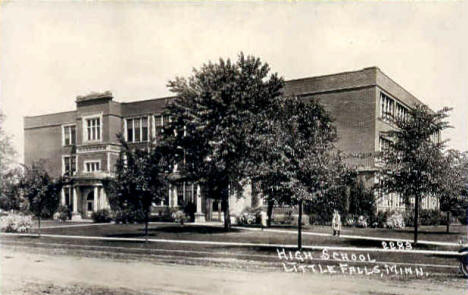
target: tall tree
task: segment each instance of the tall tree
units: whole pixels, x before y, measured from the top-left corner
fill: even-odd
[[[16,154],[16,152],[14,148],[11,140],[11,136],[5,132],[4,127],[5,115],[0,111],[0,176],[2,176],[8,172],[10,165],[14,162],[14,158]]]
[[[446,213],[446,232],[449,233],[450,229],[450,214],[457,215],[459,214],[461,210],[466,210],[466,206],[468,202],[467,196],[468,172],[468,157],[467,153],[462,153],[456,150],[448,150],[444,157],[443,176],[444,180],[440,183],[438,195],[439,197],[440,210]]]
[[[440,188],[441,184],[444,180],[443,161],[443,152],[444,142],[438,139],[441,132],[449,126],[446,120],[450,109],[446,108],[436,112],[431,111],[426,105],[417,105],[409,110],[408,116],[396,116],[391,119],[396,128],[386,133],[388,137],[388,147],[382,153],[382,158],[384,166],[382,170],[380,187],[384,193],[394,192],[398,193],[405,199],[406,203],[410,203],[414,202],[414,243],[416,244],[418,240],[418,221],[421,199],[426,196],[435,196]]]
[[[337,138],[336,129],[330,116],[320,104],[314,99],[307,102],[295,97],[277,97],[269,106],[270,119],[262,120],[264,124],[260,132],[255,133],[251,141],[256,141],[257,151],[257,164],[252,171],[252,175],[257,175],[256,179],[263,183],[262,187],[264,195],[274,198],[284,199],[284,195],[289,195],[290,203],[297,205],[299,209],[298,232],[298,248],[302,248],[302,237],[301,232],[303,203],[321,197],[325,192],[334,188],[339,184],[346,170],[339,154],[334,146]]]
[[[19,184],[21,180],[23,171],[20,167],[16,167],[18,168],[10,169],[5,173],[1,174],[0,192],[0,208],[6,210],[20,210],[25,200],[21,196]]]
[[[135,214],[142,212],[144,217],[145,229],[144,228],[145,240],[148,236],[148,226],[152,203],[159,203],[164,197],[167,192],[167,179],[168,169],[164,147],[159,146],[151,143],[143,148],[131,148],[119,134],[118,136],[122,146],[122,150],[119,158],[116,164],[116,179],[106,181],[106,188],[109,193],[111,206],[115,208],[127,208]]]
[[[41,217],[46,216],[52,216],[58,207],[60,199],[60,194],[63,184],[62,178],[52,178],[43,167],[42,163],[38,162],[29,167],[25,166],[23,178],[20,181],[19,186],[23,196],[28,202],[28,208],[38,219],[38,234],[40,237],[41,229]]]
[[[253,131],[258,114],[268,107],[272,99],[279,96],[284,83],[276,74],[269,74],[270,70],[269,66],[258,58],[241,53],[235,63],[230,60],[219,59],[218,63],[209,63],[204,65],[198,70],[193,70],[193,75],[188,78],[177,78],[169,83],[170,90],[178,96],[168,108],[167,113],[171,118],[171,122],[164,132],[165,141],[167,145],[173,147],[174,161],[181,162],[178,166],[179,172],[184,178],[203,184],[212,191],[209,197],[220,199],[224,213],[224,222],[226,230],[230,228],[229,202],[229,195],[234,190],[241,190],[243,182],[249,177],[248,168],[252,163],[250,148],[248,144],[248,137]]]

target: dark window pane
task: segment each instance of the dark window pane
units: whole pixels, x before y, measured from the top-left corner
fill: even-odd
[[[127,119],[127,141],[132,142],[133,142],[133,120],[131,119]]]
[[[65,145],[69,145],[70,143],[70,127],[64,127],[64,140],[65,138],[64,143]]]
[[[148,141],[148,121],[147,117],[143,117],[142,120],[142,141]]]
[[[134,140],[135,142],[139,142],[141,140],[140,135],[141,130],[140,129],[140,119],[134,119],[134,132],[135,136]]]
[[[64,158],[65,172],[69,172],[70,170],[70,157],[66,157]]]
[[[71,170],[72,172],[76,172],[76,159],[75,157],[71,157]]]
[[[77,127],[73,126],[71,128],[71,144],[74,144],[72,145],[76,144],[76,128]]]
[[[162,117],[158,115],[158,116],[153,117],[155,118],[155,125],[156,127],[161,126],[162,126],[161,118]]]

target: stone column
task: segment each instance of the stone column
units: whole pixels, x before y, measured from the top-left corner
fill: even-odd
[[[110,207],[107,197],[104,187],[101,187],[101,194],[100,192],[101,200],[101,208],[104,209],[110,209]]]
[[[175,184],[173,187],[172,198],[172,202],[173,206],[171,207],[177,207],[178,205],[178,196],[177,187]]]
[[[64,206],[66,205],[65,194],[65,189],[68,189],[68,187],[63,187],[61,191],[61,199],[60,204]]]
[[[98,191],[99,193],[98,186],[95,186],[94,189],[94,199],[93,210],[95,213],[98,209],[98,202],[99,196]]]
[[[173,207],[172,200],[172,185],[169,185],[169,191],[168,206],[169,208]]]
[[[74,214],[76,213],[77,215],[78,211],[78,199],[77,201],[78,195],[78,187],[74,187],[72,191],[73,193],[72,200],[73,198],[73,205],[72,210]]]
[[[73,206],[72,211],[72,220],[74,221],[78,220],[78,221],[82,219],[82,218],[79,212],[78,211],[78,203],[79,191],[79,187],[74,187],[72,190],[72,195],[73,203],[72,201]]]
[[[201,188],[199,184],[197,184],[196,191],[196,205],[195,222],[205,222],[205,216],[203,212],[202,211],[202,201]]]

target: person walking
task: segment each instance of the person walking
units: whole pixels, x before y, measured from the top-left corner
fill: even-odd
[[[333,236],[335,236],[335,235],[339,237],[340,236],[341,226],[341,219],[340,215],[337,210],[334,210],[333,219],[332,217],[332,222]]]

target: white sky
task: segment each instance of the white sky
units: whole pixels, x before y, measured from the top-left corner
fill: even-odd
[[[258,56],[270,64],[272,70],[289,79],[360,69],[375,65],[433,109],[439,109],[444,106],[454,107],[449,121],[455,127],[444,134],[450,139],[449,146],[462,150],[468,150],[468,137],[465,116],[468,112],[467,90],[468,64],[468,2],[226,2],[193,2],[164,2],[1,2],[0,7],[0,107],[7,116],[4,128],[12,135],[21,161],[23,150],[23,117],[55,112],[75,110],[75,97],[94,91],[112,90],[115,100],[122,102],[153,98],[169,95],[166,84],[177,75],[188,76],[193,67],[198,67],[205,62],[223,57],[235,58],[240,51]]]

